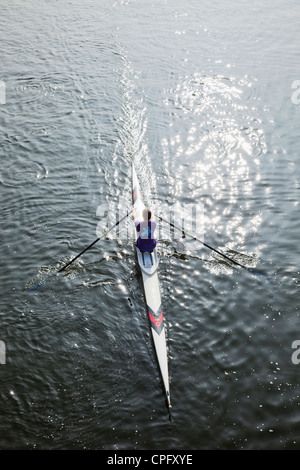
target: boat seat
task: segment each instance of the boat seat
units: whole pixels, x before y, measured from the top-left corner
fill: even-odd
[[[152,255],[153,251],[149,252],[147,252],[141,251],[143,262],[144,267],[148,267],[153,266],[154,262],[153,261],[153,257]]]

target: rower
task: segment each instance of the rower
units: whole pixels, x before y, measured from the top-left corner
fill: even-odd
[[[143,218],[142,222],[136,219],[136,210],[134,207],[133,212],[133,218],[138,235],[136,245],[141,252],[143,253],[147,252],[152,253],[156,245],[156,240],[154,237],[154,232],[156,228],[156,220],[151,220],[152,214],[151,210],[145,208],[142,214]]]

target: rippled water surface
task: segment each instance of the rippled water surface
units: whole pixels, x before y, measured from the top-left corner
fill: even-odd
[[[299,72],[300,6],[296,0],[256,2],[163,1],[121,0],[53,2],[2,1],[0,24],[2,101],[0,105],[1,155],[0,178],[1,208],[1,273],[0,340],[6,345],[6,363],[0,365],[1,389],[0,449],[300,449],[299,377],[300,365],[292,361],[292,343],[299,339],[299,195],[300,113]],[[132,241],[102,240],[58,276],[50,277],[94,240],[104,203],[112,210],[118,202],[131,206],[131,161],[135,162],[147,205],[164,214],[171,207],[193,207],[204,211],[201,233],[192,233],[239,263],[271,276],[272,282],[247,272],[198,242],[185,240],[186,254],[179,250],[180,244],[161,235],[158,250],[160,258],[159,276],[167,333],[173,420],[169,422],[145,308],[143,288]],[[50,276],[48,281],[35,295],[27,295],[27,289]]]

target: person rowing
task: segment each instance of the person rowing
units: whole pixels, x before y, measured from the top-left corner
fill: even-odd
[[[154,234],[156,227],[156,220],[151,220],[152,216],[152,212],[147,208],[144,209],[142,213],[143,218],[144,219],[140,221],[136,219],[136,210],[134,207],[133,212],[133,218],[138,235],[136,245],[141,252],[152,252],[156,246],[156,240]]]

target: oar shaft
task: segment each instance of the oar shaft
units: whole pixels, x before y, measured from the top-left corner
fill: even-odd
[[[64,266],[57,271],[59,273],[63,271],[77,259],[83,254],[87,251],[101,239],[99,238],[98,238],[93,242],[80,253],[71,260]]]
[[[200,243],[211,250],[217,253],[236,265],[242,267],[242,268],[255,274],[262,274],[251,268],[249,268],[236,261],[230,257],[218,250],[209,245],[196,237],[192,235],[183,229],[168,221],[160,216],[156,216],[161,220],[167,223],[172,227],[180,231],[185,235]]]

